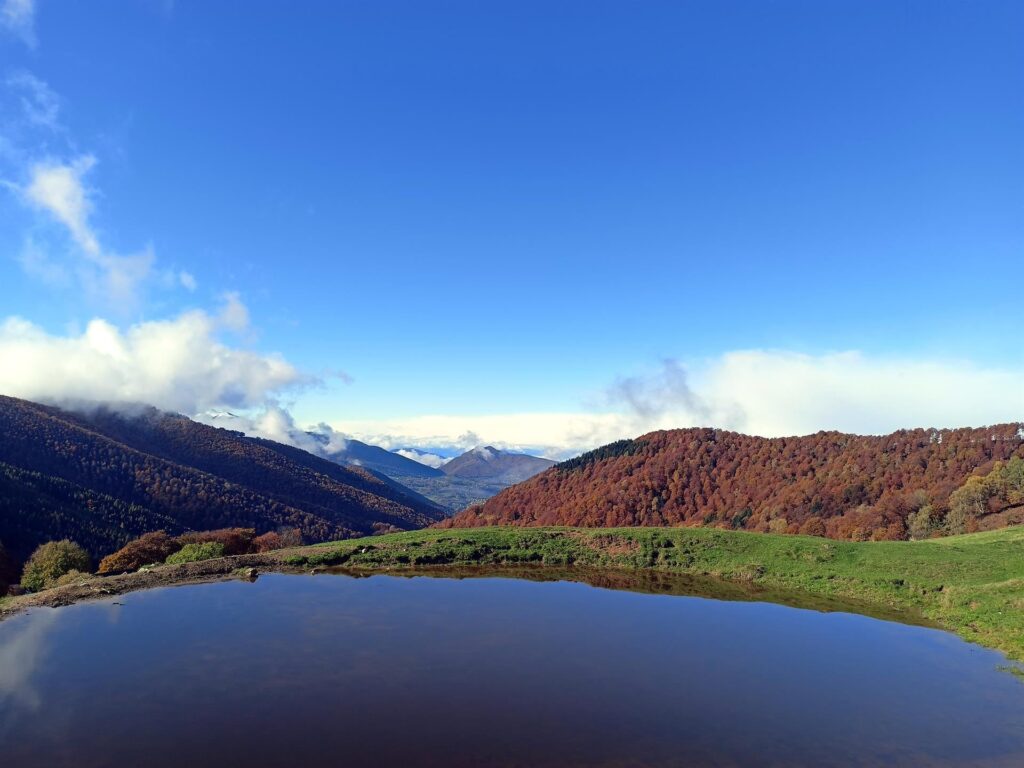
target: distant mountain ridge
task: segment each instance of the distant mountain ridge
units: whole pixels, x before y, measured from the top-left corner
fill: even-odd
[[[442,471],[378,446],[373,445],[351,438],[346,438],[344,448],[325,452],[325,456],[334,461],[345,464],[365,467],[376,472],[382,473],[390,477],[443,477]],[[326,445],[328,439],[323,435],[310,431],[310,436]]]
[[[513,484],[529,478],[553,465],[552,461],[528,455],[499,450],[490,446],[479,446],[445,463],[431,475],[420,472],[413,476],[397,473],[388,475],[404,486],[415,490],[453,512],[460,510],[491,497]]]
[[[183,416],[138,406],[129,413],[100,406],[87,412],[71,411],[0,395],[0,541],[21,556],[37,544],[58,536],[73,537],[97,556],[111,552],[132,537],[160,527],[174,533],[232,526],[254,527],[260,532],[283,527],[298,527],[312,541],[370,534],[378,530],[419,528],[443,518],[444,510],[411,492],[358,467],[346,467],[294,447],[195,422]]]
[[[490,446],[479,446],[453,459],[442,466],[440,471],[451,477],[473,478],[510,484],[521,482],[555,465],[554,461],[525,454],[506,452]]]
[[[446,528],[495,525],[634,526],[706,525],[751,530],[826,535],[839,539],[907,538],[913,525],[924,533],[947,518],[953,498],[974,506],[965,526],[1004,525],[1016,519],[1000,515],[1007,509],[1024,510],[1016,501],[1023,480],[1014,476],[1014,489],[1008,497],[987,491],[981,476],[1014,457],[1024,457],[1024,424],[1014,423],[974,429],[904,430],[883,436],[859,436],[827,431],[803,437],[763,438],[714,429],[681,429],[654,432],[632,440],[621,440],[561,463],[442,523]],[[970,477],[977,475],[976,488],[960,491]],[[1013,473],[1020,473],[1020,462],[1013,464]]]
[[[478,446],[444,464],[439,468],[432,467],[396,452],[346,436],[325,425],[319,429],[303,430],[292,426],[282,438],[328,460],[345,466],[362,468],[393,485],[397,484],[415,498],[440,505],[450,513],[491,497],[510,485],[520,482],[553,465],[552,461],[524,454],[496,449],[492,446]],[[227,411],[212,411],[201,415],[200,420],[223,428],[255,431],[253,421]]]

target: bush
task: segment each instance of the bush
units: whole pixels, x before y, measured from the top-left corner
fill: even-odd
[[[286,548],[290,547],[301,546],[302,542],[302,537],[300,529],[283,529],[273,532],[269,532],[255,538],[252,543],[256,552],[264,552]]]
[[[225,555],[225,549],[224,545],[218,542],[203,542],[201,543],[191,543],[184,546],[177,552],[170,555],[166,560],[166,564],[180,564],[212,559]]]
[[[190,544],[217,543],[223,545],[223,554],[228,556],[252,553],[254,549],[255,530],[251,528],[230,528],[211,531],[197,532],[191,532],[179,536],[174,540],[183,547]]]
[[[180,549],[181,545],[163,531],[158,531],[145,534],[132,541],[116,552],[104,558],[99,565],[98,573],[103,574],[121,573],[135,571],[144,566],[155,563],[162,563],[172,554]]]
[[[254,548],[258,552],[267,552],[284,548],[280,534],[276,532],[269,532],[256,537],[253,541]]]
[[[90,574],[73,569],[54,580],[50,585],[54,587],[67,585],[77,583],[83,579],[89,578]]]
[[[66,539],[59,541],[46,543],[37,548],[25,565],[21,581],[22,586],[31,591],[38,591],[52,586],[57,579],[71,571],[75,570],[85,573],[92,571],[92,563],[89,554],[78,544]]]
[[[822,537],[826,536],[826,529],[823,520],[819,517],[814,516],[808,519],[800,526],[799,533],[803,535],[817,536]]]

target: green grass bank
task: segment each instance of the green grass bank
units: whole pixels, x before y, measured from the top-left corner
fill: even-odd
[[[851,610],[875,616],[919,621],[923,618],[970,641],[1003,651],[1010,658],[1024,663],[1024,527],[915,542],[844,542],[814,537],[752,533],[701,528],[643,528],[639,529],[512,528],[432,529],[306,546],[269,552],[146,567],[134,573],[106,577],[82,575],[71,583],[38,593],[0,600],[0,616],[43,605],[57,606],[142,589],[231,578],[250,578],[258,572],[275,571],[297,573],[336,567],[360,573],[387,571],[453,573],[461,576],[492,575],[495,570],[527,565],[519,573],[530,578],[571,578],[599,585],[630,588],[628,582],[665,589],[687,576],[706,581],[700,593],[730,599],[761,599],[814,608]],[[721,586],[706,589],[708,579]]]
[[[312,546],[284,555],[284,563],[297,567],[340,566],[356,569],[383,569],[434,566],[503,566],[525,564],[565,567],[648,569],[742,582],[766,589],[848,600],[917,613],[970,641],[1001,650],[1013,659],[1024,662],[1024,526],[996,531],[913,542],[845,542],[813,537],[751,533],[695,528],[572,529],[568,528],[487,528],[420,531]]]

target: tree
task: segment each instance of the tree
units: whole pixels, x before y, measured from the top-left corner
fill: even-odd
[[[970,522],[985,514],[987,510],[987,502],[990,495],[991,484],[987,482],[985,477],[972,476],[959,488],[950,495],[949,509],[946,519],[946,529],[949,534],[953,535],[965,533],[968,529]]]
[[[819,536],[823,537],[826,536],[826,529],[823,520],[818,517],[811,517],[801,525],[799,533],[803,535]]]
[[[38,547],[27,562],[23,571],[21,582],[22,586],[31,591],[38,591],[49,587],[62,576],[72,571],[87,573],[92,571],[92,563],[89,554],[75,542],[64,540],[46,543]]]
[[[255,536],[255,530],[251,528],[230,528],[209,531],[189,532],[176,537],[176,542],[181,546],[186,546],[192,544],[217,543],[223,545],[223,554],[229,556],[254,552],[253,543]]]
[[[926,504],[910,514],[907,518],[907,525],[909,537],[915,540],[925,539],[929,537],[935,529],[933,517],[933,507]]]
[[[166,558],[182,547],[164,531],[155,531],[144,535],[132,541],[116,552],[104,558],[100,563],[98,570],[100,574],[122,573],[130,571],[135,571],[146,565],[165,562]]]
[[[0,541],[0,597],[5,594],[9,584],[16,579],[16,572],[13,558],[9,555]]]
[[[1019,456],[1013,456],[1002,469],[1003,490],[1008,505],[1017,505],[1024,504],[1024,460]]]

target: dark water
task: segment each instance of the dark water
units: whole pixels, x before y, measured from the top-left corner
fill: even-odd
[[[999,669],[1003,658],[939,631],[842,613],[824,613],[775,605],[598,589],[584,584],[514,580],[274,575],[251,584],[235,582],[135,593],[108,602],[37,611],[0,623],[0,766],[98,766],[377,766],[546,765],[769,766],[891,765],[1024,766],[1024,682]]]

